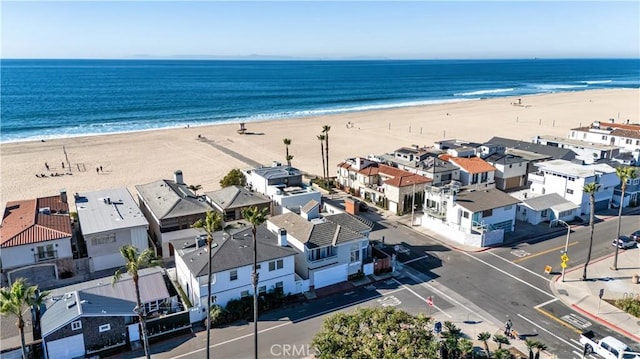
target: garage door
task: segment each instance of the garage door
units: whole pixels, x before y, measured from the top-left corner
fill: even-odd
[[[84,358],[85,352],[84,340],[82,333],[77,335],[49,342],[46,342],[46,348],[49,359],[61,359]]]
[[[342,282],[347,280],[347,265],[341,265],[314,272],[314,288],[317,289],[333,284]]]

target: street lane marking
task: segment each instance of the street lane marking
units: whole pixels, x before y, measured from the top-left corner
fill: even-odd
[[[561,319],[575,326],[581,328],[584,332],[584,330],[592,325],[592,323],[584,318],[581,317],[572,313],[570,313],[570,314],[562,316]]]
[[[562,250],[564,250],[565,246],[564,245],[557,247],[553,248],[540,252],[531,254],[528,256],[516,259],[511,262],[515,263],[520,262],[546,254],[550,252]],[[578,242],[579,241],[569,242],[568,246],[570,246],[580,243]]]
[[[535,311],[536,310],[547,317],[555,321],[565,327],[572,330],[578,334],[582,334],[583,331],[564,321],[550,313],[540,308],[535,308]]]
[[[541,275],[520,265],[506,259],[490,251],[488,253],[502,260],[530,273],[548,282],[551,280],[547,277]]]
[[[377,299],[377,302],[381,304],[382,307],[394,306],[394,307],[399,305],[402,303],[397,297],[390,295],[392,296],[386,296],[383,298]]]
[[[417,261],[431,257],[429,255],[425,255],[425,256],[420,257],[409,260],[404,262],[399,262],[404,265]]]
[[[396,283],[402,286],[417,297],[419,298],[426,303],[427,303],[427,299],[421,296],[416,292],[407,286],[408,285],[403,284],[395,279],[396,278],[392,278],[396,281]],[[452,316],[445,312],[436,305],[434,303],[433,307],[443,314],[450,318],[454,318]]]
[[[531,320],[525,317],[520,314],[517,314],[517,316],[533,325],[541,330],[570,346],[575,349],[580,350],[584,349],[583,348],[575,346],[570,342],[562,338],[554,333],[543,327],[537,324]]]
[[[364,303],[382,295],[378,294],[358,301],[327,310],[298,319],[296,322],[300,322],[317,317],[322,316],[331,312],[338,311],[346,308]],[[212,348],[224,345],[243,339],[253,336],[253,332],[245,335],[227,340],[220,343],[210,345],[209,349]],[[287,322],[271,327],[259,330],[259,334],[286,326],[295,323],[292,321],[287,321]],[[183,357],[197,353],[203,351],[207,349],[206,347],[194,350],[174,357],[174,359]],[[385,293],[387,294],[394,293],[409,288],[399,288],[392,291]]]
[[[534,309],[537,309],[541,307],[545,306],[558,300],[560,299],[556,298],[553,298],[555,299],[552,299],[546,302],[539,304],[535,306],[534,305]]]
[[[520,258],[525,257],[531,254],[531,253],[521,249],[514,249],[509,253],[515,256]]]
[[[485,261],[470,254],[466,252],[460,252],[470,257],[506,275],[511,277],[516,280],[552,298],[556,298],[555,297],[554,295],[539,288],[513,275]]]

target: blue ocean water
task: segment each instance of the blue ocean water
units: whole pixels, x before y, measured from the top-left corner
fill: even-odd
[[[6,142],[132,131],[159,128],[192,126],[224,122],[234,122],[286,118],[417,105],[424,104],[543,93],[613,88],[640,88],[640,59],[548,59],[512,60],[421,60],[357,61],[231,61],[209,60],[18,60],[2,59],[1,64],[1,105],[0,142]]]

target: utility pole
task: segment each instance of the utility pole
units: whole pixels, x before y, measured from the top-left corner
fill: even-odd
[[[412,228],[414,225],[414,221],[415,203],[415,182],[413,185],[412,202],[411,222],[411,224]]]

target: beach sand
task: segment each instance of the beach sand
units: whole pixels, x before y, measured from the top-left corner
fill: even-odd
[[[82,137],[30,142],[0,144],[1,188],[2,205],[11,200],[27,199],[58,194],[63,188],[68,194],[127,186],[135,198],[135,186],[160,179],[172,179],[174,170],[182,170],[186,184],[203,186],[202,193],[219,189],[219,180],[233,168],[248,169],[254,162],[270,166],[274,160],[286,164],[284,138],[292,139],[289,151],[293,158],[292,165],[311,175],[322,175],[322,162],[319,136],[324,125],[329,125],[329,159],[331,175],[335,173],[337,164],[349,157],[388,153],[400,147],[413,145],[430,146],[437,140],[455,138],[484,143],[494,135],[527,141],[536,135],[568,136],[570,129],[597,121],[640,122],[640,89],[599,90],[518,97],[523,101],[518,107],[518,98],[502,98],[342,114],[309,118],[246,123],[248,134],[237,134],[238,124],[230,124],[148,131],[120,134]],[[51,173],[68,173],[63,145],[67,153],[72,175],[52,177]],[[41,173],[47,174],[48,178],[36,178]]]

